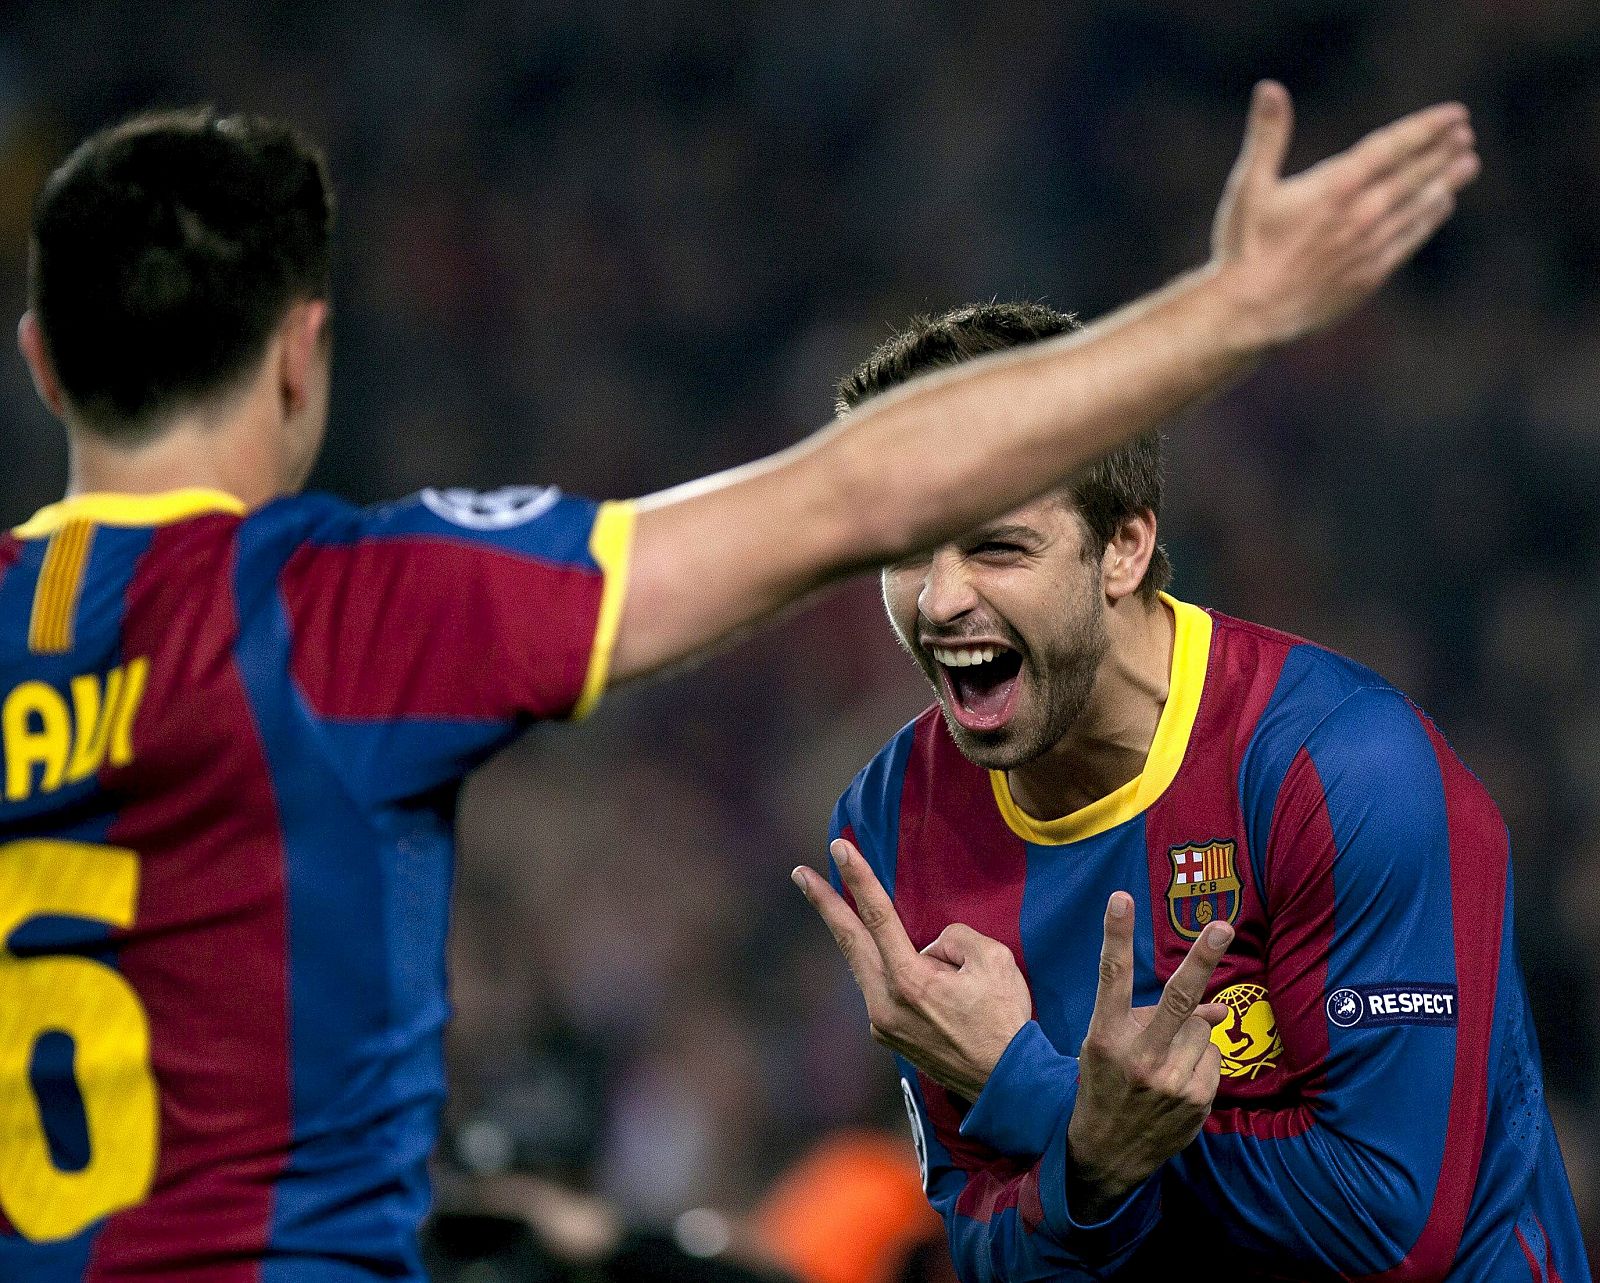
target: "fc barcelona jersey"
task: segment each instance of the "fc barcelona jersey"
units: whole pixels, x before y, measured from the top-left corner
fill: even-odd
[[[0,545],[0,1280],[336,1281],[421,1277],[414,1234],[427,1202],[426,1167],[443,1091],[444,955],[455,799],[463,774],[530,721],[581,715],[600,694],[621,604],[633,510],[534,488],[492,492],[437,491],[368,511],[316,495],[280,499],[248,515],[230,495],[196,489],[149,496],[84,495],[44,509]]]
[[[835,810],[833,833],[852,837],[878,873],[919,949],[959,921],[1007,944],[1028,978],[1036,1016],[1010,1044],[976,1102],[964,1101],[901,1061],[902,1081],[931,1200],[945,1219],[957,1267],[965,1281],[1111,1278],[1508,1280],[1576,1283],[1589,1277],[1568,1183],[1542,1092],[1540,1064],[1515,953],[1507,832],[1491,800],[1427,718],[1372,671],[1301,640],[1165,598],[1175,624],[1169,694],[1142,774],[1068,817],[1039,821],[1016,805],[1005,777],[963,759],[935,707],[903,729],[856,779]],[[1084,1224],[1068,1198],[1066,1134],[1078,1087],[1077,1058],[1095,1001],[1103,912],[1116,889],[1136,899],[1134,1005],[1151,1005],[1208,922],[1229,921],[1237,932],[1207,991],[1229,1014],[1213,1034],[1222,1070],[1215,1106],[1199,1137],[1099,1223]]]

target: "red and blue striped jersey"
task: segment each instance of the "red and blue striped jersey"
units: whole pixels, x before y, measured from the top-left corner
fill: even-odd
[[[961,757],[935,706],[899,733],[856,778],[834,813],[833,833],[852,837],[877,871],[919,949],[956,921],[1007,943],[1030,982],[1036,1018],[1020,1032],[971,1106],[901,1061],[902,1079],[932,1202],[944,1217],[963,1280],[1130,1277],[1471,1279],[1577,1283],[1589,1278],[1569,1186],[1544,1102],[1538,1053],[1514,952],[1507,829],[1490,799],[1431,722],[1377,674],[1315,645],[1166,598],[1176,620],[1171,688],[1142,775],[1079,812],[1041,823],[1013,804],[1004,773],[988,773]],[[1118,888],[1136,896],[1135,1005],[1151,1005],[1207,921],[1230,920],[1237,934],[1207,993],[1231,1012],[1215,1033],[1223,1071],[1214,1110],[1199,1137],[1099,1224],[1078,1221],[1066,1192],[1066,1130],[1078,1090],[1077,1059],[1095,998],[1104,905]]]
[[[454,809],[462,775],[530,721],[581,714],[601,693],[624,588],[633,510],[530,488],[481,494],[439,490],[367,511],[324,496],[285,497],[247,515],[233,497],[210,491],[72,498],[45,510],[0,542],[0,750],[0,1280],[160,1280],[260,1283],[422,1278],[414,1236],[428,1199],[426,1169],[443,1093],[444,957]]]

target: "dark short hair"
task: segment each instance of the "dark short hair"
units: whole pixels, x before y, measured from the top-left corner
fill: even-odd
[[[193,108],[140,115],[89,137],[52,173],[35,203],[28,296],[63,391],[87,427],[120,441],[147,437],[166,415],[224,390],[260,358],[271,333],[293,302],[328,296],[333,200],[324,158],[291,126],[265,118]]]
[[[1082,328],[1076,317],[1034,302],[990,302],[963,306],[936,316],[919,316],[887,340],[838,384],[836,407],[841,415],[871,397],[924,373],[982,355],[1037,342]],[[1164,486],[1164,455],[1162,434],[1152,429],[1082,471],[1065,489],[1102,551],[1123,519],[1147,509],[1159,518]],[[1138,591],[1149,600],[1169,585],[1173,570],[1166,549],[1158,543]]]

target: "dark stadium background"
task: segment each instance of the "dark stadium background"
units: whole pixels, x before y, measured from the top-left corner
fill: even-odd
[[[1252,79],[1272,73],[1297,94],[1302,161],[1426,100],[1460,96],[1474,108],[1486,170],[1454,221],[1381,301],[1335,332],[1287,353],[1174,431],[1172,499],[1163,521],[1183,596],[1319,639],[1376,666],[1433,713],[1500,802],[1515,838],[1521,955],[1533,993],[1554,1111],[1592,1241],[1600,1214],[1596,970],[1600,949],[1600,720],[1596,716],[1600,428],[1600,19],[1591,0],[898,4],[827,0],[682,5],[9,2],[0,7],[0,313],[20,312],[28,203],[44,173],[80,135],[138,107],[199,101],[290,116],[327,144],[340,188],[335,423],[317,484],[368,501],[427,485],[550,481],[604,497],[647,491],[781,446],[831,413],[831,381],[909,313],[991,296],[1036,298],[1091,316],[1198,260]],[[452,1122],[479,1163],[511,1157],[589,1183],[635,1216],[664,1220],[700,1203],[739,1209],[815,1135],[849,1121],[899,1119],[893,1084],[834,949],[784,876],[793,862],[820,859],[828,809],[856,766],[925,699],[861,583],[689,674],[611,698],[587,727],[540,729],[468,790],[455,936]],[[62,444],[13,357],[0,362],[0,515],[9,525],[61,492]]]

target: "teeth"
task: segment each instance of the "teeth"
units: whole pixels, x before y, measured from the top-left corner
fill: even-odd
[[[930,649],[937,662],[948,667],[959,667],[974,666],[992,661],[1001,653],[1001,648],[991,647],[984,647],[953,649],[935,646]]]

